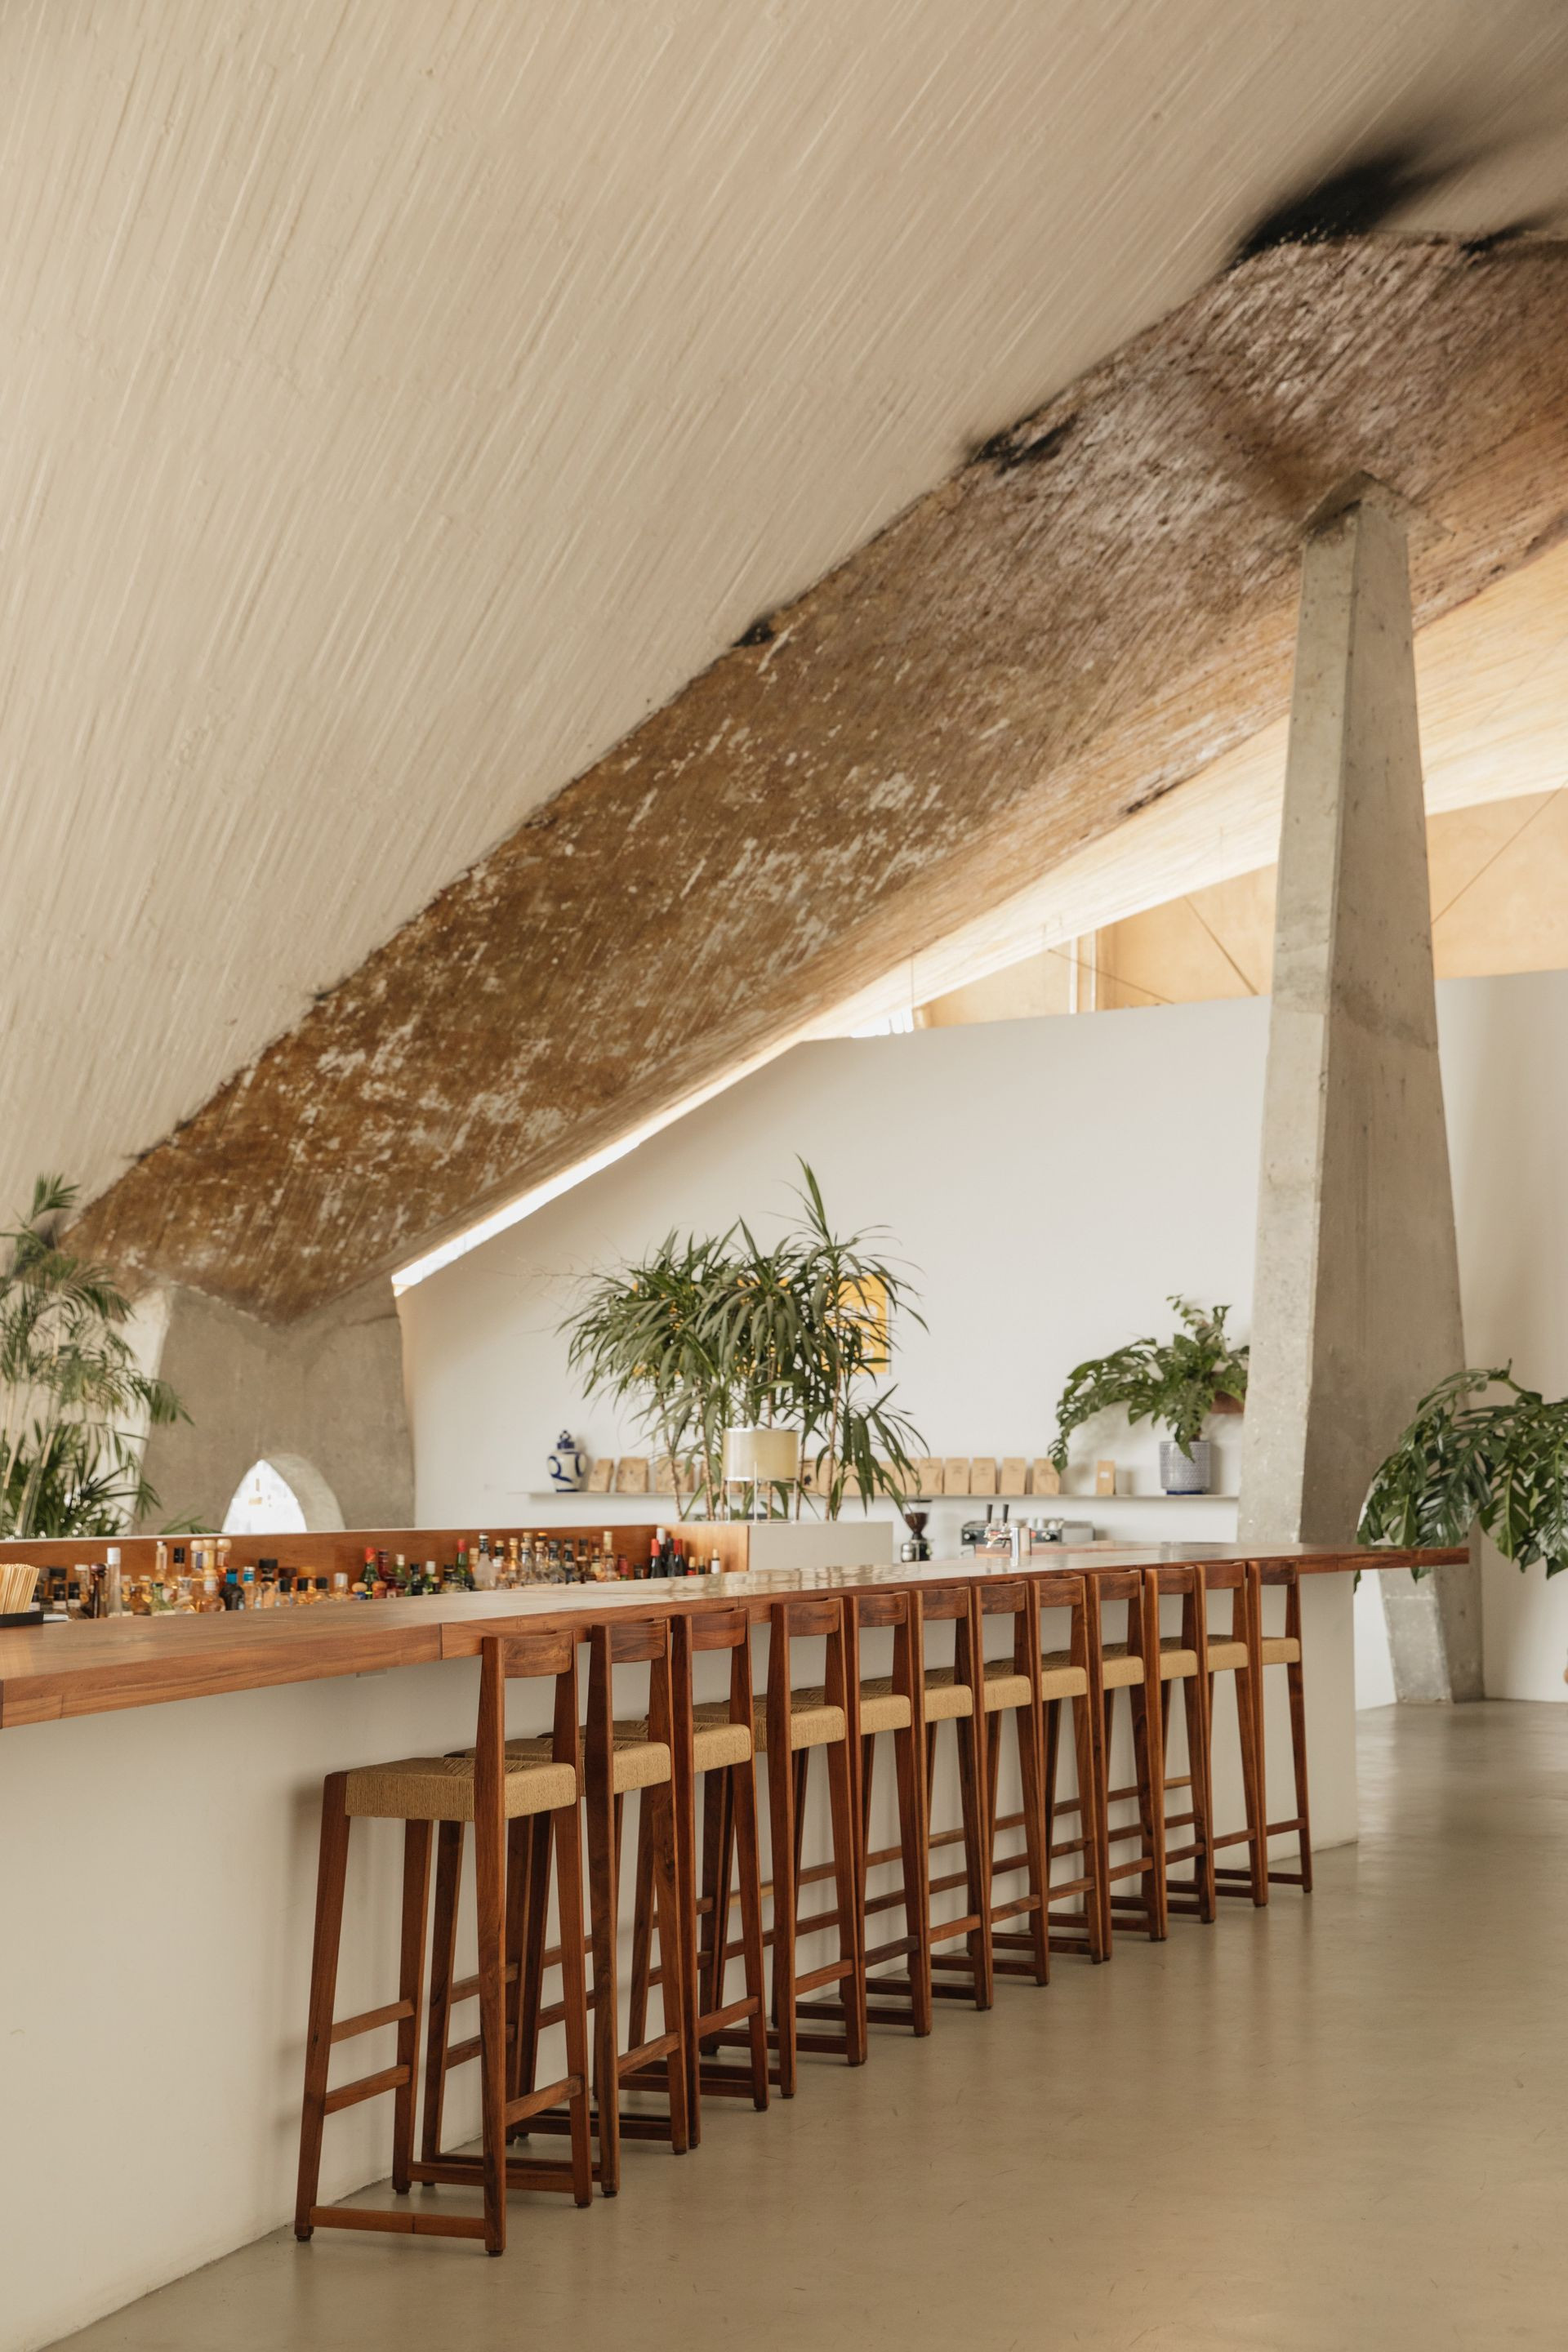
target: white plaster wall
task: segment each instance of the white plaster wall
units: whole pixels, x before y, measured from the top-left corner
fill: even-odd
[[[1550,972],[1447,982],[1438,992],[1468,1360],[1477,1365],[1513,1361],[1516,1377],[1554,1397],[1568,1391],[1568,972]],[[1549,1582],[1540,1566],[1521,1573],[1488,1546],[1483,1589],[1487,1689],[1493,1697],[1563,1702],[1568,1643],[1568,1576]]]
[[[812,1162],[840,1228],[883,1223],[917,1274],[929,1330],[906,1322],[895,1333],[900,1395],[936,1454],[1037,1456],[1047,1449],[1056,1399],[1071,1365],[1139,1330],[1169,1327],[1168,1291],[1229,1302],[1247,1328],[1267,1003],[1215,1003],[1080,1021],[1047,1018],[802,1046],[600,1175],[402,1296],[419,1516],[509,1523],[552,1512],[530,1498],[544,1483],[544,1455],[564,1420],[600,1454],[654,1450],[570,1379],[559,1324],[573,1304],[576,1276],[656,1242],[673,1224],[711,1231],[743,1214],[767,1236],[789,1205],[797,1154]],[[1223,1503],[1095,1502],[1083,1496],[1084,1513],[1114,1535],[1229,1536],[1234,1515]],[[1083,1433],[1082,1458],[1111,1451],[1144,1493],[1156,1493],[1156,1438],[1121,1424]],[[1218,1489],[1235,1492],[1240,1432],[1220,1424]],[[934,1524],[939,1542],[952,1547],[970,1503],[943,1504]]]

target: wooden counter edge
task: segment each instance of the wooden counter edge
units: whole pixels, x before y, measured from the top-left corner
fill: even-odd
[[[474,1656],[486,1634],[518,1629],[521,1617],[531,1629],[586,1628],[599,1607],[617,1612],[634,1605],[646,1586],[586,1588],[565,1607],[468,1613],[467,1595],[462,1617],[441,1616],[433,1622],[360,1623],[295,1619],[241,1620],[228,1628],[239,1639],[180,1658],[170,1655],[70,1663],[9,1675],[0,1683],[0,1729],[203,1697]],[[1167,1547],[1185,1559],[1211,1554],[1216,1567],[1253,1559],[1266,1570],[1295,1567],[1305,1575],[1445,1565],[1465,1561],[1470,1555],[1459,1548],[1384,1554],[1361,1549],[1247,1550],[1238,1546]],[[649,1607],[693,1609],[745,1600],[759,1618],[780,1591],[775,1572],[762,1571],[758,1591],[738,1594],[730,1577],[721,1594],[691,1590],[688,1582],[662,1584],[647,1593]],[[1049,1563],[1034,1554],[1023,1572],[1046,1576],[1057,1570],[1116,1573],[1135,1562],[1122,1558],[1096,1559],[1082,1554]],[[999,1559],[929,1565],[955,1581],[1009,1573],[1011,1563]],[[398,1601],[342,1604],[357,1614],[363,1607],[413,1612],[426,1604]],[[801,1591],[853,1590],[852,1572],[826,1589],[809,1579]],[[253,1637],[266,1624],[279,1653],[270,1658]],[[867,1570],[865,1582],[897,1590],[899,1578]],[[158,1619],[113,1622],[155,1628]],[[71,1637],[75,1627],[42,1630]],[[1127,1546],[1127,1555],[1159,1548]],[[313,1651],[304,1645],[313,1633],[321,1646]]]

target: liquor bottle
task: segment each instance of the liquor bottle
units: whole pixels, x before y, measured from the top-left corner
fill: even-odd
[[[425,1564],[421,1591],[427,1596],[438,1593],[440,1587],[436,1560],[428,1559]]]
[[[332,1600],[346,1601],[349,1597],[350,1580],[346,1570],[337,1569],[332,1573],[331,1583],[331,1592]]]
[[[237,1570],[229,1566],[223,1572],[219,1586],[219,1592],[222,1608],[229,1612],[237,1609],[242,1605]]]
[[[121,1555],[119,1546],[108,1548],[106,1554],[104,1580],[104,1613],[112,1616],[125,1613],[121,1569]]]
[[[154,1574],[160,1585],[165,1581],[169,1566],[169,1549],[167,1543],[161,1538],[156,1540],[154,1554]]]

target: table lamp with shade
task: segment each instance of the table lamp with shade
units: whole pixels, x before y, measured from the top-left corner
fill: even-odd
[[[797,1431],[769,1425],[731,1429],[724,1434],[724,1478],[727,1486],[750,1485],[753,1491],[753,1517],[768,1517],[765,1497],[770,1486],[793,1484],[799,1475],[800,1441]]]

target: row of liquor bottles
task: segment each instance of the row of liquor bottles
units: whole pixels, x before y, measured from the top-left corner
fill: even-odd
[[[600,1540],[537,1533],[458,1547],[454,1559],[411,1561],[404,1555],[367,1547],[357,1576],[342,1566],[324,1576],[272,1558],[236,1566],[228,1538],[156,1543],[153,1570],[137,1575],[124,1571],[119,1547],[109,1547],[104,1561],[42,1570],[37,1596],[47,1613],[93,1618],[123,1615],[210,1613],[377,1599],[417,1598],[462,1592],[718,1572],[720,1559],[699,1559],[662,1528],[657,1528],[645,1557],[616,1547],[615,1531],[605,1529]]]

